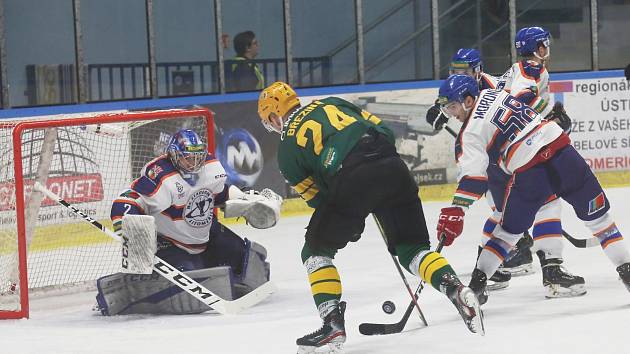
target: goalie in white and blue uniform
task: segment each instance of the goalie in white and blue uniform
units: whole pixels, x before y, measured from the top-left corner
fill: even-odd
[[[243,239],[217,221],[214,211],[215,207],[222,207],[226,217],[244,217],[249,224],[256,228],[268,228],[276,224],[282,199],[271,190],[243,192],[237,188],[226,184],[227,175],[220,162],[207,152],[207,147],[197,133],[188,129],[182,129],[172,136],[164,154],[147,163],[138,178],[114,200],[111,211],[111,217],[115,231],[133,242],[133,235],[123,235],[123,224],[127,215],[150,215],[154,217],[157,234],[157,256],[192,277],[223,298],[230,300],[246,294],[269,280],[270,270],[264,247],[247,239]],[[139,313],[162,313],[179,314],[204,312],[209,308],[156,274],[144,275],[117,273],[99,279],[97,283],[99,293],[97,297],[99,309],[104,315]]]

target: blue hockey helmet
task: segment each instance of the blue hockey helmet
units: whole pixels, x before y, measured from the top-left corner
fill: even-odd
[[[204,164],[207,154],[207,146],[196,132],[190,129],[181,129],[172,136],[166,148],[166,152],[174,165],[181,171],[185,173],[195,173],[199,171]]]
[[[466,96],[470,96],[475,97],[479,96],[479,86],[475,79],[467,75],[459,74],[455,74],[448,77],[441,85],[439,90],[438,103],[443,106],[451,102],[463,102]]]
[[[538,45],[542,43],[547,49],[550,45],[550,41],[551,37],[550,33],[541,27],[525,27],[518,31],[515,38],[515,47],[518,55],[524,56],[529,55],[537,51]]]
[[[461,48],[452,57],[449,69],[449,75],[456,74],[468,74],[473,77],[477,78],[479,74],[482,70],[482,62],[480,54],[478,50],[470,48]]]
[[[468,75],[456,74],[448,77],[441,85],[439,91],[438,102],[441,106],[440,109],[443,114],[450,119],[450,118],[457,119],[458,111],[460,106],[465,112],[468,109],[464,106],[463,102],[467,96],[471,96],[475,99],[479,94],[479,86],[476,79]]]

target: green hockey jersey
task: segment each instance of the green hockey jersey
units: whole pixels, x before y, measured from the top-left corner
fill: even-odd
[[[342,99],[335,97],[329,97],[324,99],[314,101],[307,105],[302,107],[291,114],[284,125],[278,150],[278,160],[280,171],[290,184],[312,208],[316,208],[322,201],[326,200],[329,179],[339,170],[345,157],[369,128],[373,128],[387,137],[393,144],[395,139],[392,131],[382,123],[379,118]]]

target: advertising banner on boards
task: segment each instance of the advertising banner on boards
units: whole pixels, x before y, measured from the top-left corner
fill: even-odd
[[[610,78],[558,81],[550,83],[556,100],[563,100],[566,110],[573,120],[571,137],[573,145],[589,164],[595,172],[630,170],[630,85],[624,77]]]
[[[397,150],[410,169],[419,185],[442,184],[455,181],[456,169],[454,161],[454,138],[445,131],[437,132],[424,119],[430,104],[420,104],[417,99],[424,95],[424,101],[432,101],[428,98],[436,94],[436,89],[426,90],[413,90],[391,91],[337,95],[378,116],[395,132]],[[268,187],[276,190],[286,196],[296,196],[286,184],[278,169],[277,160],[278,135],[267,131],[260,123],[257,113],[257,101],[252,101],[214,104],[207,105],[215,114],[217,147],[215,152],[229,175],[230,182],[239,186],[257,189]],[[324,96],[304,96],[299,99],[305,105]],[[458,130],[460,125],[456,122],[452,128]]]

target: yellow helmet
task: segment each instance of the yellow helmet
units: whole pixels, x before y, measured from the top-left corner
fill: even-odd
[[[278,117],[282,117],[293,108],[301,104],[295,91],[286,83],[278,81],[265,88],[260,94],[258,102],[258,112],[264,126],[267,126],[271,124],[270,114],[275,113]]]

